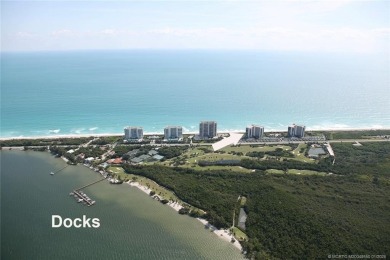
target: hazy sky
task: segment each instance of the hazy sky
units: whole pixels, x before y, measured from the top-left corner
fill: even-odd
[[[249,49],[287,51],[354,52],[380,53],[389,51],[390,37],[390,1],[347,1],[339,0],[317,1],[271,1],[176,1],[139,1],[1,1],[1,51],[67,50],[80,49]]]

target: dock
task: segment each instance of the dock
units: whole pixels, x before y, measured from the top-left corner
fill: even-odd
[[[74,196],[78,202],[82,202],[86,204],[87,206],[91,206],[95,204],[95,201],[94,201],[87,196],[86,194],[79,190],[74,190],[73,193]],[[69,194],[72,195],[72,193]]]
[[[50,175],[53,175],[58,173],[68,167],[70,165],[66,165],[66,166],[54,172],[51,172]]]
[[[102,181],[106,179],[107,178],[103,178],[103,179],[98,180],[83,186],[72,191],[69,195],[72,196],[72,194],[78,203],[82,202],[88,206],[91,206],[95,204],[96,202],[94,201],[83,192],[82,189],[83,189],[90,186]]]
[[[102,181],[106,179],[107,178],[102,178],[104,179],[101,179],[97,181],[90,183],[77,189],[75,189],[75,191],[79,191],[80,190],[90,186]]]

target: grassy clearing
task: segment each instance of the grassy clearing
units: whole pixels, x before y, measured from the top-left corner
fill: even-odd
[[[304,170],[290,169],[286,172],[289,174],[302,175],[318,175],[323,176],[328,175],[327,173],[323,172],[314,171],[308,170]],[[282,170],[273,169],[270,169],[266,170],[266,173],[273,174],[282,174],[286,173]]]
[[[106,171],[111,172],[123,180],[127,180],[139,182],[141,185],[145,185],[147,186],[152,190],[156,192],[156,195],[158,195],[164,198],[164,199],[177,201],[181,204],[182,203],[173,192],[166,189],[149,179],[141,176],[130,174],[125,173],[123,168],[121,167],[109,167]]]
[[[224,160],[240,160],[249,158],[253,158],[244,155],[249,152],[271,152],[281,148],[286,151],[290,151],[294,156],[293,158],[287,157],[279,157],[285,160],[289,160],[300,161],[306,163],[316,163],[316,159],[307,158],[305,155],[306,150],[308,149],[307,144],[299,144],[297,148],[292,151],[290,146],[286,145],[275,145],[271,146],[253,145],[243,145],[226,147],[220,151],[225,153],[213,152],[208,152],[204,150],[210,147],[194,147],[189,149],[179,156],[162,162],[158,162],[157,164],[165,166],[171,166],[176,165],[180,167],[190,168],[196,170],[204,171],[211,170],[222,170],[231,172],[250,173],[254,170],[244,168],[239,166],[208,166],[202,167],[198,165],[199,161],[208,161],[210,162]],[[285,172],[281,171],[272,172],[278,174]],[[229,154],[231,153],[242,153],[243,155]],[[153,163],[145,163],[148,164],[155,164]]]
[[[307,144],[301,143],[300,143],[297,148],[292,151],[292,153],[294,156],[294,158],[286,158],[289,160],[294,160],[303,162],[308,163],[313,163],[317,160],[310,158],[306,157],[305,154],[305,153],[308,148]],[[302,149],[302,153],[301,151]]]
[[[299,161],[307,163],[314,163],[317,161],[314,159],[305,157],[304,155],[300,156],[297,156],[293,158],[285,158],[288,160],[292,160]]]
[[[282,170],[273,169],[270,169],[266,170],[266,173],[273,174],[282,174],[286,173]]]
[[[233,227],[232,230],[232,232],[235,238],[240,241],[247,240],[248,240],[248,238],[246,234],[238,228],[237,227]]]
[[[308,170],[301,170],[293,169],[289,169],[288,172],[288,174],[306,175],[321,175],[323,176],[328,175],[328,174],[324,172],[320,172]]]
[[[245,173],[250,173],[254,171],[249,169],[248,169],[238,166],[208,166],[202,167],[196,164],[191,165],[193,166],[188,165],[184,165],[184,167],[190,168],[196,170],[204,171],[213,170],[221,170],[234,172]],[[182,165],[181,167],[183,167]]]
[[[300,143],[296,149],[292,151],[293,154],[297,156],[300,155],[304,154],[302,155],[304,155],[307,148],[307,144],[303,143]],[[301,154],[300,151],[301,149],[305,149],[304,150]]]
[[[240,156],[229,154],[210,153],[206,153],[208,154],[199,155],[195,157],[189,158],[188,161],[190,163],[195,163],[202,160],[209,161],[229,160],[239,160],[243,158],[245,156]]]
[[[246,204],[247,198],[243,196],[241,196],[240,205],[243,206]]]
[[[257,145],[253,147],[253,145],[243,145],[242,144],[238,146],[229,146],[222,149],[220,150],[227,152],[241,152],[244,154],[245,154],[249,152],[265,152],[274,151],[278,148],[282,148],[284,150],[291,150],[291,147],[289,146],[280,145],[270,146],[265,146],[261,145],[257,146]]]

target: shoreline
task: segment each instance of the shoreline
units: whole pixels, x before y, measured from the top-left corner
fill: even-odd
[[[99,134],[65,134],[61,135],[57,134],[50,135],[36,136],[18,136],[4,137],[0,137],[0,141],[14,140],[29,139],[33,140],[40,139],[50,139],[73,138],[97,137],[124,136],[124,133],[103,133]],[[357,131],[373,131],[390,130],[390,128],[384,127],[386,128],[358,128],[360,127],[355,128],[351,127],[352,128],[321,128],[315,129],[307,128],[306,131],[309,132],[316,132],[320,131],[327,132],[333,131],[331,132]],[[236,133],[244,133],[246,132],[241,130],[237,130],[227,131],[223,130],[217,133],[219,134]],[[143,136],[161,135],[165,134],[162,132],[147,132]],[[286,132],[288,131],[284,130],[278,130],[274,129],[276,130],[265,131],[265,133]],[[188,132],[182,133],[185,135],[191,135],[198,134],[198,130],[194,132]]]
[[[234,238],[234,237],[231,233],[229,236],[229,230],[227,229],[218,229],[214,226],[210,224],[207,220],[199,218],[194,218],[196,219],[202,223],[208,229],[218,237],[232,244],[233,245],[242,252],[242,247],[238,240]],[[131,187],[135,187],[149,196],[151,189],[150,189],[146,186],[139,184],[141,183],[128,181],[129,182],[124,182],[127,184]],[[178,203],[176,202],[170,202],[165,205],[167,205],[177,212],[183,207]],[[232,238],[236,241],[233,243],[231,242]]]
[[[230,233],[228,229],[218,229],[214,226],[210,224],[207,220],[200,218],[194,218],[201,222],[204,226],[204,227],[208,229],[218,237],[222,239],[231,244],[242,252],[242,247],[239,241]],[[153,190],[144,185],[143,185],[138,182],[130,181],[130,180],[126,182],[123,183],[128,185],[131,187],[135,187],[137,188],[144,193],[149,197],[153,199],[155,199],[150,196],[150,192]],[[177,212],[184,207],[177,202],[169,202],[165,205],[168,205],[169,207]],[[67,161],[65,157],[60,157],[65,161]],[[233,244],[231,241],[233,238],[235,241]],[[159,185],[160,187],[165,188],[164,186]],[[157,195],[160,199],[161,199],[161,197]],[[95,173],[96,171],[91,170]],[[90,167],[86,167],[89,168],[90,170]]]

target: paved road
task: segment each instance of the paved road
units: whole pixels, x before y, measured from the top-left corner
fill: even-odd
[[[351,143],[360,142],[358,143],[365,142],[390,142],[390,139],[340,139],[336,140],[316,141],[288,141],[268,142],[251,142],[245,143],[247,142],[239,143],[241,145],[258,145],[281,144],[290,144],[311,143],[315,142],[322,143],[327,143],[325,142],[334,143],[341,143],[345,142],[347,143]]]

